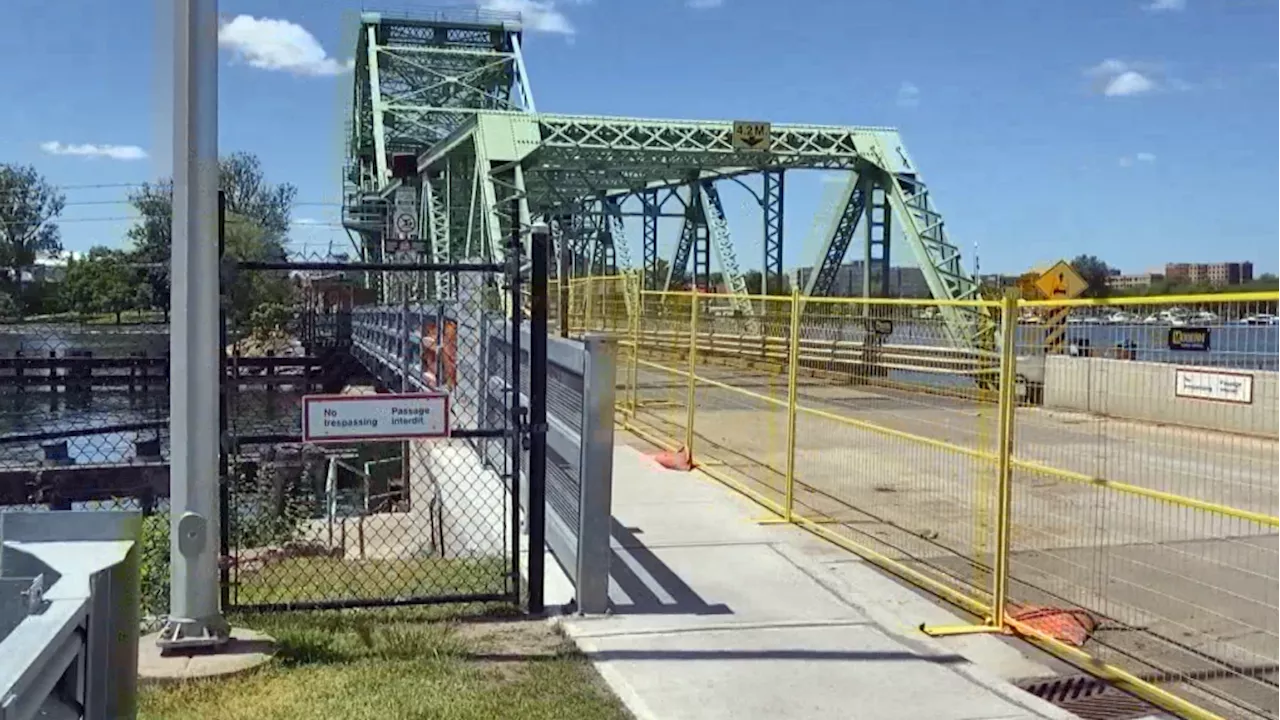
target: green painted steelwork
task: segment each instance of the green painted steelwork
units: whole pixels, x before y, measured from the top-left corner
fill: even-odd
[[[366,247],[377,245],[376,211],[390,200],[400,182],[390,176],[391,155],[412,151],[423,186],[422,225],[434,260],[501,259],[512,229],[542,217],[550,219],[556,246],[567,241],[580,271],[598,266],[630,268],[623,227],[623,203],[634,198],[642,207],[644,286],[662,287],[685,278],[691,258],[696,282],[709,280],[711,253],[717,256],[735,314],[756,323],[715,183],[726,178],[763,174],[763,194],[755,194],[764,219],[764,272],[767,288],[777,293],[782,259],[783,171],[794,169],[840,170],[850,175],[807,287],[817,296],[830,291],[830,284],[874,195],[877,215],[868,225],[883,283],[887,276],[891,214],[898,219],[893,239],[909,246],[935,299],[976,299],[977,285],[964,269],[928,191],[894,128],[773,124],[763,145],[736,139],[734,122],[579,116],[535,112],[521,50],[520,25],[512,18],[458,18],[401,19],[365,14],[356,55],[354,102],[347,177],[349,226],[366,235]],[[685,188],[685,226],[665,278],[657,278],[657,220],[677,188]],[[953,338],[968,345],[988,322],[980,315],[943,307]]]

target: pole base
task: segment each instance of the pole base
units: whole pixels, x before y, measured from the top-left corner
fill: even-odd
[[[919,627],[920,631],[932,637],[943,637],[976,634],[1012,634],[1009,628],[1003,626],[986,624],[978,625],[936,626],[929,627],[922,623]]]
[[[194,650],[209,650],[216,649],[226,644],[230,639],[230,626],[220,614],[201,619],[168,618],[157,635],[156,644],[160,649],[162,655],[174,652],[188,652]]]

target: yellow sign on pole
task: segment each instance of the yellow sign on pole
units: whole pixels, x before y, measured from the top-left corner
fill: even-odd
[[[1051,300],[1071,299],[1081,296],[1088,288],[1088,284],[1067,261],[1063,260],[1057,263],[1049,270],[1039,276],[1035,283],[1036,288],[1047,298]]]
[[[771,123],[765,122],[742,121],[734,121],[732,135],[732,144],[734,148],[752,150],[768,150],[770,146]]]

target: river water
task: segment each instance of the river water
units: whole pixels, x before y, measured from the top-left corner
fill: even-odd
[[[28,467],[40,464],[44,456],[41,443],[50,441],[4,442],[4,438],[42,433],[75,433],[67,439],[69,457],[78,464],[118,463],[135,457],[135,441],[161,439],[163,456],[168,457],[168,427],[91,433],[92,429],[140,423],[164,423],[169,415],[169,392],[157,387],[136,391],[95,389],[91,392],[54,392],[38,387],[17,388],[0,379],[0,467]],[[25,357],[64,356],[72,351],[90,351],[94,357],[126,357],[143,352],[148,357],[163,357],[170,347],[167,326],[105,326],[101,328],[72,325],[0,325],[0,356],[12,357],[19,352]],[[234,428],[241,433],[298,433],[300,427],[298,394],[281,391],[241,390],[232,396]]]

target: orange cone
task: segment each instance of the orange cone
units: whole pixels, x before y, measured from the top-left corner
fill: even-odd
[[[676,451],[665,451],[657,453],[653,457],[658,464],[667,469],[687,472],[692,470],[693,466],[689,454],[683,447]]]

